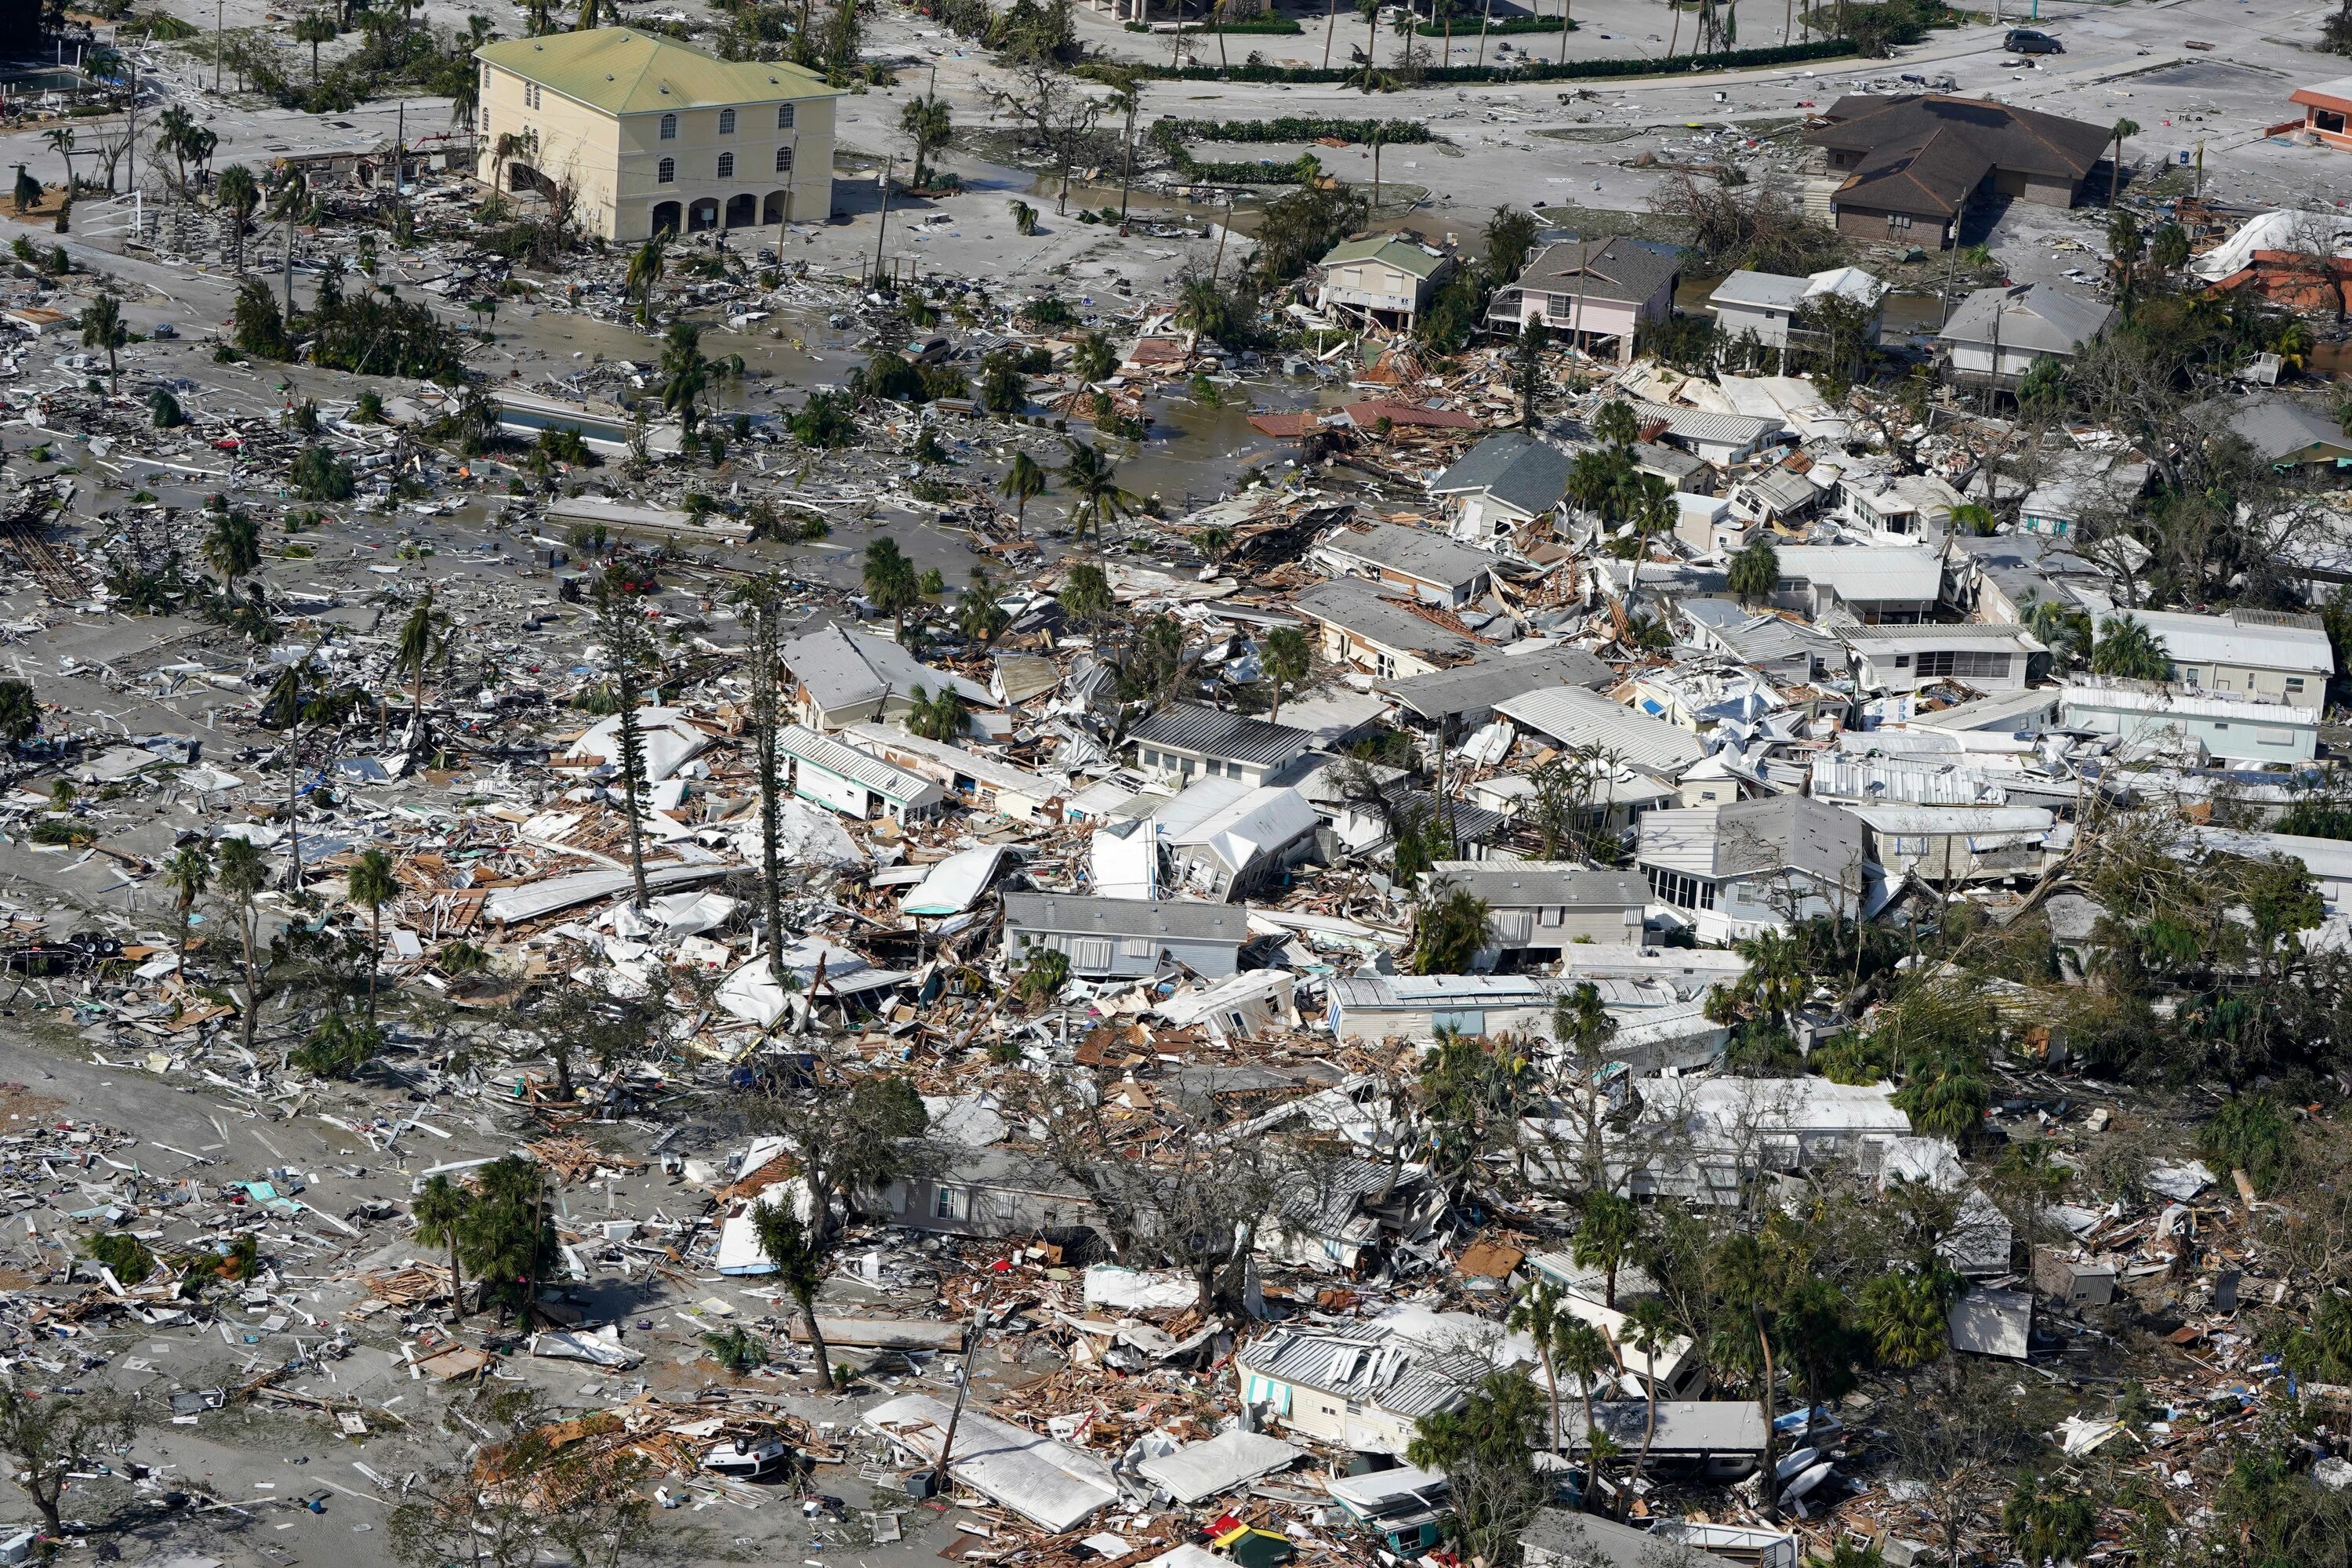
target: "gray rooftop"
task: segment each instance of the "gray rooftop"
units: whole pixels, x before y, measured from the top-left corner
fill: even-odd
[[[1508,431],[1491,436],[1478,444],[1430,483],[1431,493],[1443,497],[1484,492],[1531,517],[1548,511],[1564,497],[1571,460],[1567,454],[1523,431]]]
[[[1524,861],[1515,862],[1442,861],[1431,874],[1431,880],[1466,889],[1494,908],[1644,906],[1651,896],[1645,879],[1637,873],[1591,868],[1569,862]]]
[[[1299,753],[1312,738],[1308,731],[1216,709],[1190,704],[1175,704],[1150,716],[1129,731],[1128,739],[1156,746],[1171,747],[1201,755],[1261,766],[1274,766]]]
[[[2229,413],[2222,428],[2243,440],[2266,460],[2277,463],[2312,447],[2323,448],[2323,456],[2352,456],[2352,439],[2347,439],[2337,422],[2299,400],[2279,395],[2245,400]]]
[[[1225,942],[1239,946],[1249,939],[1245,912],[1230,904],[1184,900],[1121,900],[1064,894],[1006,893],[1003,900],[1006,926],[1026,931],[1121,937],[1131,936],[1200,942]]]
[[[1587,241],[1563,241],[1545,247],[1528,260],[1515,286],[1524,290],[1580,294],[1587,299],[1636,304],[1647,301],[1678,275],[1681,264],[1678,253],[1668,253],[1620,236],[1597,244]]]
[[[2024,351],[2063,356],[2101,334],[2116,311],[2099,300],[2047,282],[1985,289],[1970,293],[1937,336],[1942,342]]]
[[[1321,548],[1335,554],[1449,588],[1469,584],[1496,566],[1494,555],[1457,543],[1444,533],[1432,530],[1380,523],[1339,531],[1323,542]]]
[[[1423,616],[1403,601],[1383,594],[1366,582],[1350,579],[1336,579],[1317,584],[1295,597],[1292,607],[1301,616],[1332,624],[1382,647],[1412,652],[1441,660],[1465,658],[1486,645]]]
[[[1565,647],[1517,655],[1489,653],[1468,665],[1379,683],[1376,689],[1426,720],[1492,708],[1497,703],[1528,691],[1552,686],[1579,686],[1598,690],[1616,683],[1616,672],[1596,656],[1581,648]]]

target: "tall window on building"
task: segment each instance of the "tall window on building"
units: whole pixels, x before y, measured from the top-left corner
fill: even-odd
[[[790,147],[781,147],[776,150],[774,166],[776,173],[790,173],[793,167],[793,149]]]
[[[541,107],[541,87],[535,83],[526,83],[525,95],[527,107],[535,110]]]
[[[793,129],[795,121],[795,106],[789,103],[779,105],[777,115],[777,129],[782,130]]]
[[[676,162],[674,158],[665,157],[660,160],[657,165],[656,177],[657,184],[666,184],[676,183]]]
[[[719,121],[719,132],[723,135],[733,134],[736,129],[737,111],[731,108],[720,110]]]
[[[678,122],[677,116],[674,113],[666,113],[660,118],[658,136],[660,140],[668,141],[677,139]]]
[[[735,155],[728,152],[719,155],[718,159],[717,176],[721,179],[731,178],[734,174]]]

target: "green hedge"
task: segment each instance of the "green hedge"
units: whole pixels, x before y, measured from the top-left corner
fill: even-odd
[[[1562,29],[1562,17],[1524,16],[1488,24],[1482,29],[1489,37],[1526,34],[1559,34]],[[1455,38],[1477,37],[1482,31],[1474,17],[1457,17],[1451,30]],[[1437,25],[1423,22],[1416,30],[1422,37],[1444,37],[1448,29]],[[1566,29],[1571,32],[1580,30],[1580,25],[1570,18]]]
[[[1425,124],[1412,121],[1358,119],[1307,116],[1286,116],[1262,121],[1213,121],[1165,117],[1153,123],[1149,135],[1162,145],[1196,142],[1234,143],[1311,142],[1328,138],[1356,144],[1370,144],[1376,140],[1389,145],[1426,142],[1434,139]]]
[[[1801,63],[1853,55],[1852,40],[1835,39],[1707,55],[1684,55],[1662,59],[1620,58],[1546,63],[1530,60],[1520,67],[1431,67],[1420,75],[1421,84],[1463,84],[1502,81],[1527,82],[1665,75]],[[1363,68],[1286,68],[1244,64],[1226,68],[1206,66],[1172,67],[1139,65],[1120,68],[1133,76],[1156,79],[1337,85],[1361,80]]]

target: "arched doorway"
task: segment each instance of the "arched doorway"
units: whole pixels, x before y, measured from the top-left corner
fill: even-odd
[[[762,219],[763,223],[772,225],[785,222],[788,204],[788,192],[778,191],[768,194],[764,199]]]
[[[675,201],[667,201],[656,205],[652,210],[651,232],[656,234],[667,233],[675,234],[680,228],[681,216],[680,204]]]
[[[688,209],[688,233],[698,233],[719,226],[719,208],[716,200],[702,200],[695,203]]]
[[[726,205],[725,226],[730,229],[751,225],[756,221],[757,199],[752,194],[745,193],[730,197]]]

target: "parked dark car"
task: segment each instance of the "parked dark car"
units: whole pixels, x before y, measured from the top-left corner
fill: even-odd
[[[2011,28],[2005,37],[2004,48],[2010,52],[2029,55],[2060,54],[2065,52],[2063,43],[2054,37],[2035,28]]]

